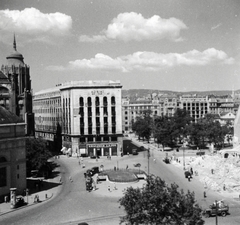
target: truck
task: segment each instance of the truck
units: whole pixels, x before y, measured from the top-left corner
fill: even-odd
[[[220,201],[211,205],[207,209],[203,210],[203,215],[207,218],[211,216],[216,216],[216,215],[225,217],[225,216],[229,214],[229,206],[223,203],[225,202],[222,201]]]

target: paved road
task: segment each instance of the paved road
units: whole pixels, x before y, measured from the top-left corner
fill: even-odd
[[[89,168],[94,166],[103,164],[107,168],[112,168],[116,166],[120,168],[125,168],[127,164],[131,169],[135,163],[139,162],[143,166],[140,168],[147,172],[147,163],[148,161],[146,153],[141,153],[136,156],[112,157],[112,160],[102,159],[98,161],[91,159],[85,160],[86,169],[80,167],[76,158],[61,157],[58,162],[61,166],[62,177],[63,181],[62,188],[62,192],[52,200],[41,204],[7,214],[0,217],[0,224],[30,225],[35,224],[76,224],[79,222],[85,221],[92,225],[101,225],[99,224],[112,225],[119,224],[119,215],[123,215],[123,209],[119,208],[119,204],[118,202],[119,196],[115,197],[108,197],[96,194],[99,192],[103,191],[100,189],[93,193],[85,191],[85,185],[83,173]],[[186,179],[184,177],[182,168],[169,164],[165,164],[162,160],[165,153],[156,150],[149,159],[150,165],[150,173],[160,176],[163,179],[169,184],[173,182],[177,183],[185,192],[189,189],[195,192],[198,203],[204,207],[207,206],[216,199],[221,199],[222,197],[215,193],[210,191],[207,192],[207,199],[203,198],[204,186],[195,178],[190,182]],[[218,225],[240,224],[240,216],[238,215],[239,207],[239,202],[229,200],[231,209],[231,215],[224,218],[219,217]],[[215,218],[206,219],[206,225],[215,224]],[[152,162],[154,157],[156,159],[156,163]],[[72,183],[69,179],[70,175],[73,180]]]

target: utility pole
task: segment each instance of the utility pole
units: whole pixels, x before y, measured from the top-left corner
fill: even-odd
[[[218,225],[218,204],[217,200],[215,200],[216,206],[216,225]]]
[[[149,174],[149,164],[150,152],[150,148],[148,148],[147,159],[148,157],[148,176]]]

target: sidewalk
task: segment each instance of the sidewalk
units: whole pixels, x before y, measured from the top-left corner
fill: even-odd
[[[0,216],[5,214],[10,213],[14,211],[23,209],[37,204],[41,204],[51,199],[57,195],[60,191],[62,186],[58,184],[60,175],[50,179],[44,180],[46,184],[51,183],[51,184],[55,184],[54,187],[50,188],[46,187],[45,190],[34,192],[34,193],[29,195],[28,198],[25,195],[24,198],[25,202],[29,202],[25,205],[14,209],[11,209],[11,205],[10,202],[6,203],[5,202],[1,203],[0,204]],[[39,202],[37,203],[34,202],[34,198],[37,194],[39,198]],[[60,168],[58,168],[54,171],[56,171]]]

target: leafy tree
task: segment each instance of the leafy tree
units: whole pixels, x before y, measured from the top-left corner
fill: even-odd
[[[146,225],[151,224],[164,224],[162,225],[172,224],[185,225],[183,224],[194,225],[200,225],[204,224],[201,215],[201,209],[195,200],[194,192],[188,191],[185,195],[183,191],[184,190],[178,191],[178,185],[174,183],[169,186],[160,178],[152,175],[147,177],[147,184],[141,188],[137,188],[135,189],[132,187],[127,188],[125,192],[123,197],[119,200],[120,206],[124,207],[126,214],[125,216],[121,217],[121,223],[138,224],[142,224]]]
[[[42,139],[31,138],[27,138],[26,141],[26,155],[27,169],[28,171],[35,170],[42,170],[40,169],[47,166],[47,160],[52,156],[51,152],[47,149],[46,145],[46,141],[45,141]]]
[[[173,129],[173,134],[172,134],[175,139],[177,138],[180,142],[185,136],[186,138],[189,132],[188,127],[188,125],[189,125],[193,122],[193,118],[191,117],[189,112],[185,109],[177,109],[172,119],[173,119],[174,126]]]
[[[172,137],[173,129],[174,126],[172,118],[167,116],[162,116],[164,117],[156,117],[154,121],[154,137],[157,141],[158,144],[162,144],[163,148],[172,144],[173,142],[173,135]]]
[[[137,117],[135,122],[133,122],[132,126],[132,130],[138,135],[139,139],[141,138],[145,139],[149,141],[150,137],[152,133],[152,116],[151,118],[152,111],[150,110],[144,110],[141,115]]]

